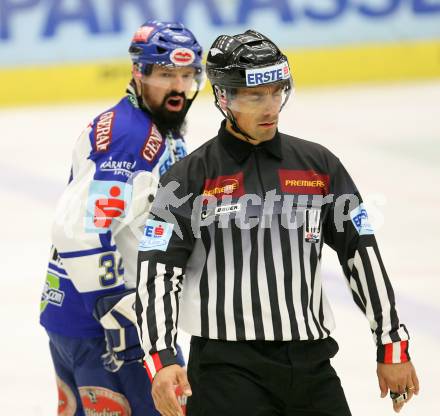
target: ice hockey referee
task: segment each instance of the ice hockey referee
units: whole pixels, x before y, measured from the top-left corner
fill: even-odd
[[[331,335],[334,326],[333,316],[322,286],[320,272],[321,254],[324,243],[336,250],[355,303],[367,317],[376,344],[379,385],[383,396],[390,390],[394,410],[399,411],[420,387],[408,353],[408,332],[397,315],[393,290],[382,261],[368,215],[357,188],[337,157],[321,145],[283,134],[277,130],[279,114],[290,95],[293,81],[287,59],[273,42],[255,30],[233,36],[221,35],[212,45],[207,58],[207,74],[213,88],[216,105],[225,117],[216,136],[170,169],[163,177],[139,249],[136,309],[147,369],[153,381],[152,393],[157,409],[165,416],[181,414],[174,390],[178,384],[188,397],[188,416],[271,416],[276,415],[315,416],[347,416],[351,414],[339,379],[330,362],[339,347]],[[192,335],[188,372],[176,363],[177,326]]]

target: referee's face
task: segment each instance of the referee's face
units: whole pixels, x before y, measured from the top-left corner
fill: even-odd
[[[279,113],[281,108],[283,87],[280,85],[269,85],[250,88],[238,88],[236,93],[229,104],[239,127],[258,142],[266,141],[272,139],[275,135],[278,124]]]

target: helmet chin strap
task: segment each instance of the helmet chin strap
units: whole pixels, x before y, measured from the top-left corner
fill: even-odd
[[[219,110],[225,118],[231,122],[232,129],[237,133],[243,136],[247,141],[252,143],[256,141],[256,139],[251,136],[239,127],[236,119],[229,107],[228,108],[227,106],[225,111],[220,105],[216,93],[215,89],[214,91],[215,101],[215,105]]]
[[[231,122],[232,128],[234,131],[240,134],[245,137],[248,142],[254,142],[257,140],[251,136],[239,127],[236,119],[231,110],[227,107],[226,110],[226,114],[227,114],[226,118]]]
[[[138,86],[135,82],[136,89],[136,93],[138,101],[139,107],[143,110],[148,112],[151,114],[153,114],[153,112],[150,107],[145,101],[144,98],[143,84],[140,80],[139,82],[140,86],[140,93],[138,90]]]

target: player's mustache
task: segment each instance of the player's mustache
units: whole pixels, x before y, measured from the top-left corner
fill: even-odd
[[[166,94],[162,102],[162,107],[164,107],[166,102],[169,98],[176,97],[180,97],[184,99],[186,102],[186,97],[184,93],[183,92],[171,91],[170,93]]]

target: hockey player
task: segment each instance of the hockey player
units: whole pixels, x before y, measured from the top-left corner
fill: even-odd
[[[52,247],[44,290],[42,295],[40,321],[49,334],[51,355],[55,366],[59,398],[58,414],[66,416],[118,414],[122,416],[135,415],[157,415],[151,397],[151,385],[142,361],[143,354],[135,325],[134,302],[135,275],[139,224],[142,228],[156,189],[157,179],[174,163],[187,155],[182,132],[185,116],[201,85],[202,73],[202,49],[195,37],[183,24],[147,21],[135,32],[129,51],[133,63],[131,80],[126,95],[118,104],[96,117],[79,138],[75,146],[70,181],[58,204],[52,235]],[[183,359],[180,352],[178,359],[183,366]]]

